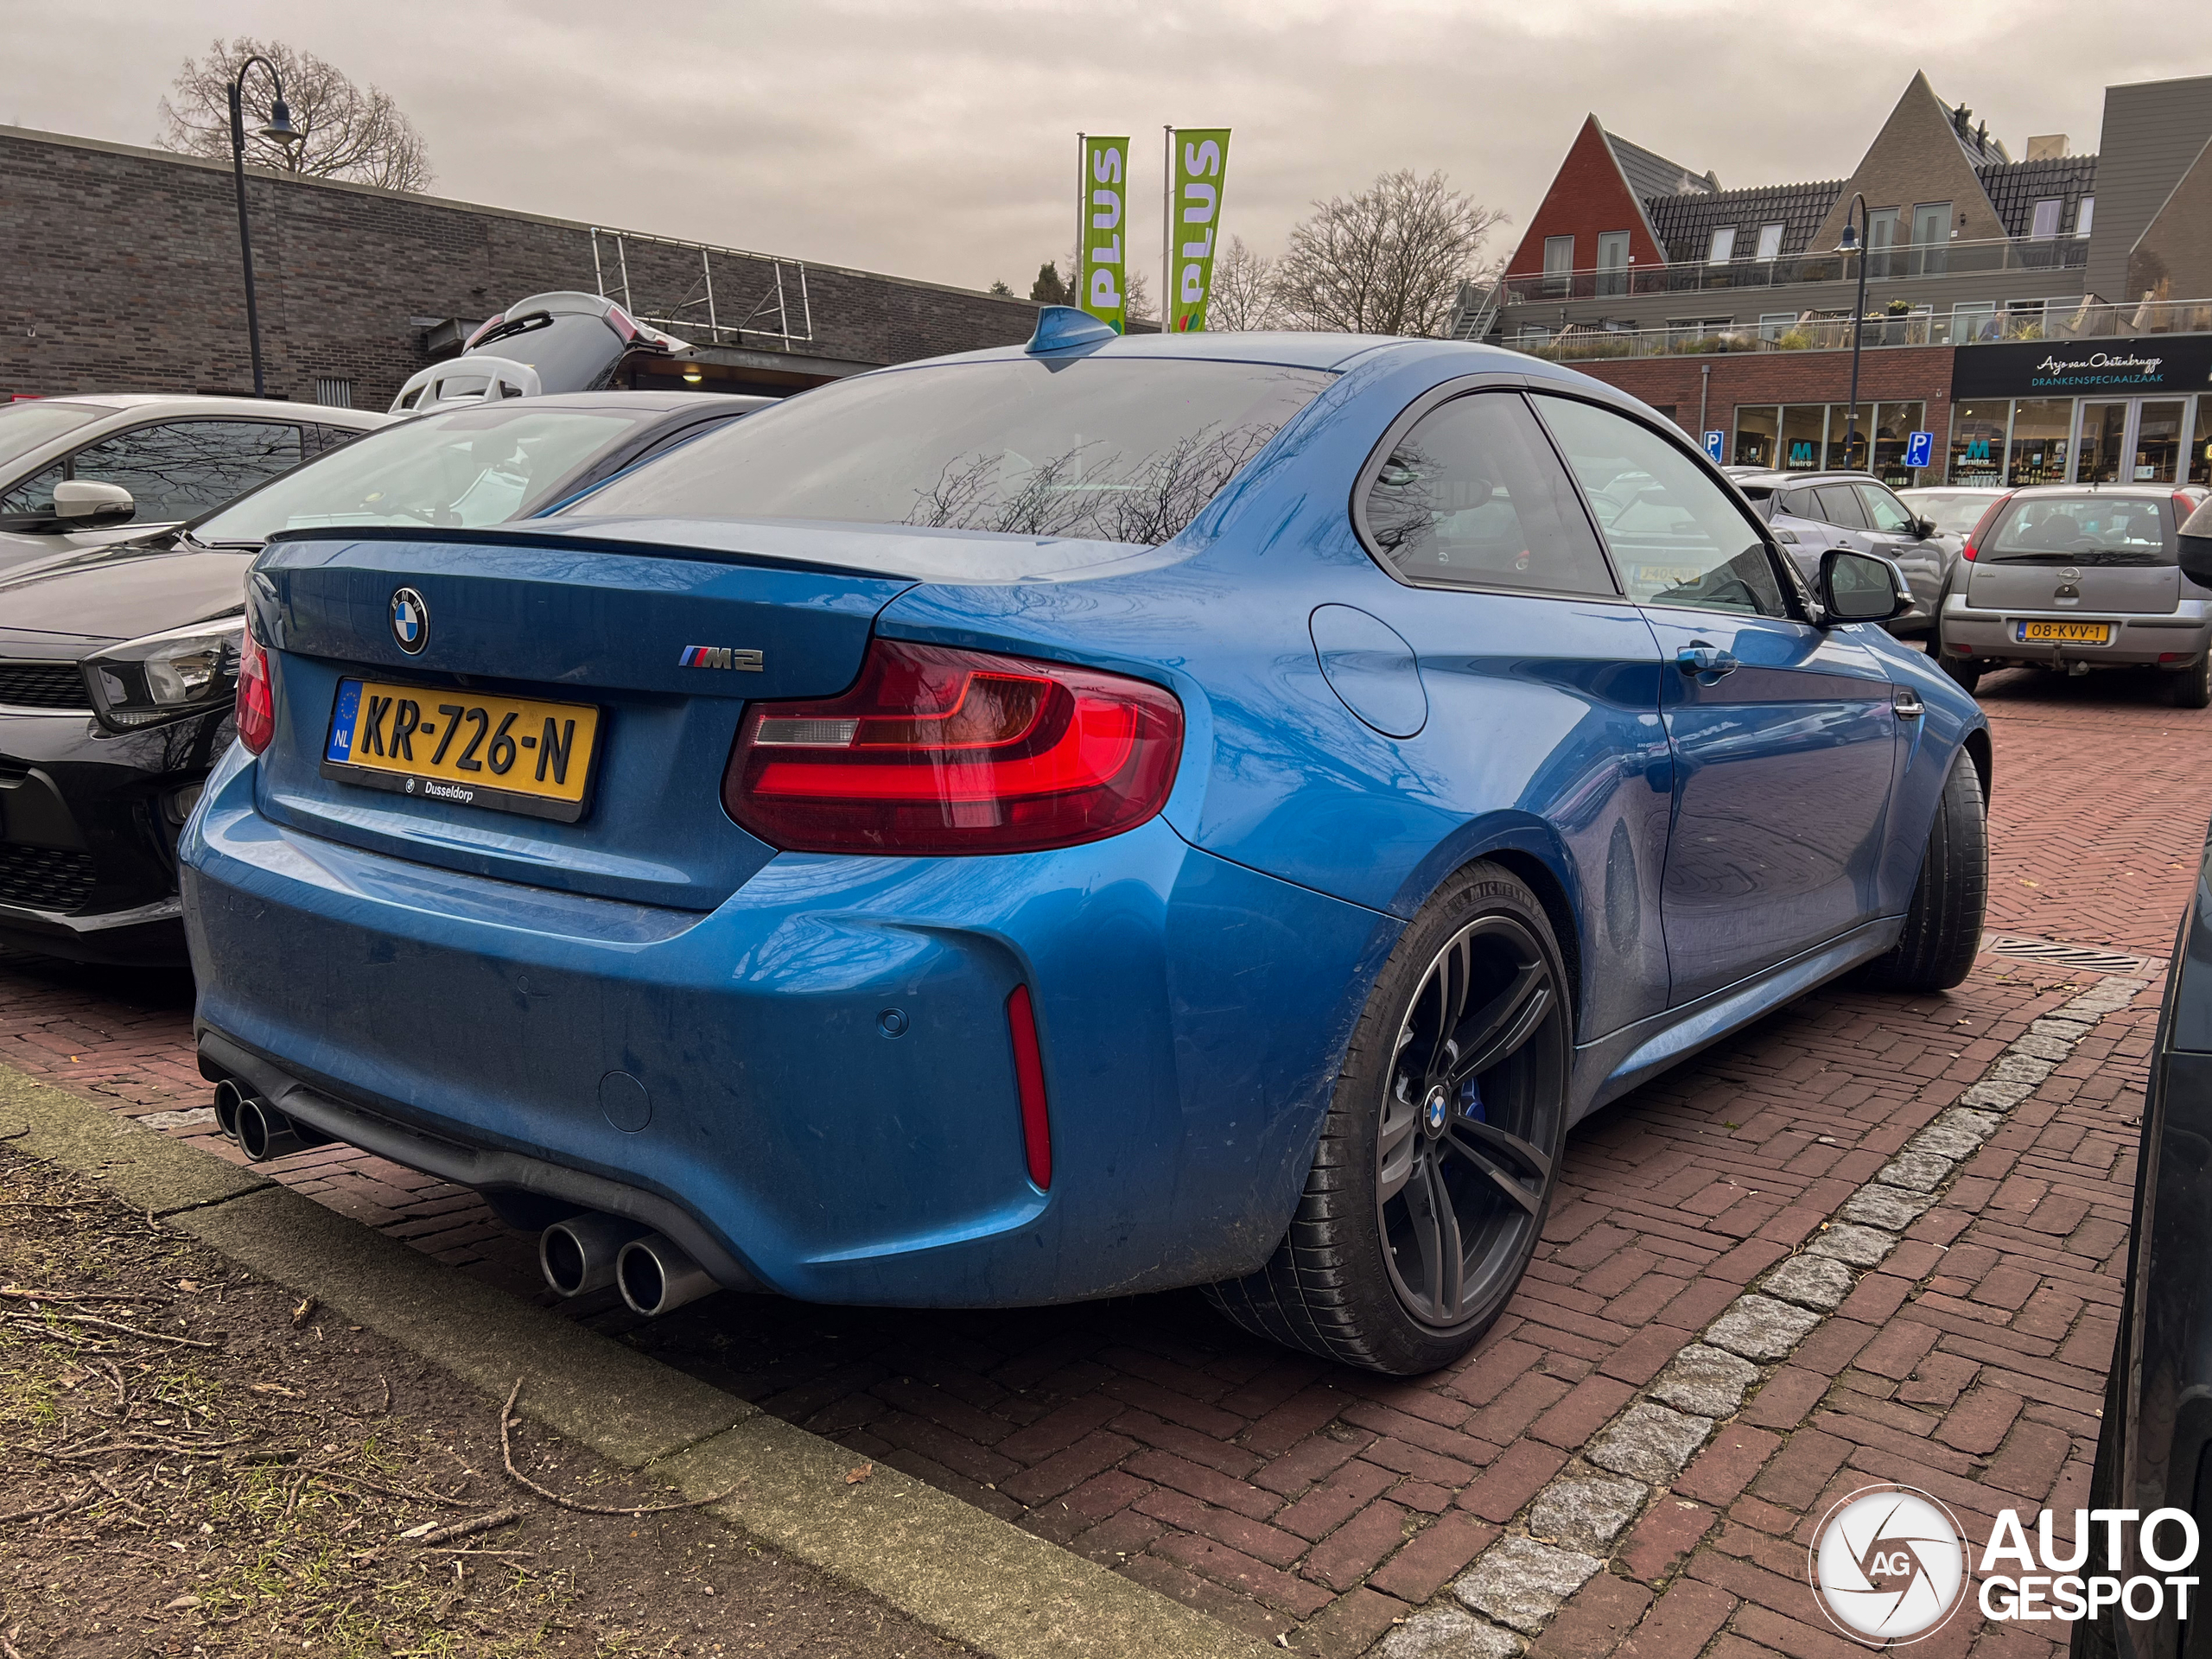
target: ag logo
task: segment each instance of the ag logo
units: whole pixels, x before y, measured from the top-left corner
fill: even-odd
[[[429,642],[429,618],[428,605],[417,590],[404,586],[392,592],[390,606],[390,624],[394,641],[403,652],[411,656],[421,653]]]
[[[1866,1643],[1903,1644],[1921,1639],[1938,1630],[1957,1607],[1966,1580],[1966,1546],[1955,1520],[1939,1501],[1916,1489],[1886,1484],[1860,1490],[1839,1503],[1824,1516],[1808,1552],[1809,1576],[1825,1611],[1848,1635]]]

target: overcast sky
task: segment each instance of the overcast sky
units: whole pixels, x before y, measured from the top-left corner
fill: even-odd
[[[1001,277],[1025,295],[1039,264],[1072,245],[1076,130],[1132,134],[1139,181],[1156,181],[1163,123],[1234,128],[1224,228],[1271,252],[1311,202],[1401,167],[1445,170],[1457,186],[1513,216],[1497,252],[1515,240],[1583,117],[1735,187],[1846,175],[1917,67],[1948,101],[1965,100],[2018,157],[2030,133],[2068,132],[2077,152],[2094,149],[2106,84],[2212,73],[2212,43],[2188,38],[2183,9],[2147,0],[1984,0],[1755,7],[1689,0],[1245,0],[1171,5],[855,0],[644,6],[603,0],[383,0],[341,5],[297,0],[0,0],[0,122],[136,144],[155,143],[158,102],[181,63],[219,34],[278,36],[391,93],[426,136],[441,196],[976,287]],[[1137,213],[1133,256],[1157,275],[1157,210]]]

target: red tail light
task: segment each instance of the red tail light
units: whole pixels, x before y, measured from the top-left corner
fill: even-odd
[[[1007,1011],[1014,1059],[1027,1171],[1032,1182],[1041,1190],[1049,1190],[1052,1171],[1049,1116],[1040,1050],[1030,995],[1027,986],[1017,986],[1007,999]]]
[[[250,753],[258,755],[267,748],[274,735],[273,689],[266,653],[256,637],[250,616],[242,637],[237,677],[234,710],[236,734]]]
[[[1136,827],[1160,810],[1173,782],[1183,736],[1180,703],[1166,690],[1144,681],[1071,666],[877,639],[852,690],[831,699],[753,704],[747,712],[722,783],[728,814],[747,830],[784,850],[950,855],[1032,851],[1099,840]]]
[[[1990,531],[1997,517],[2012,499],[2010,492],[1996,499],[1978,520],[1964,539],[1961,549],[1961,558],[1971,562],[1976,558],[1979,541]]]

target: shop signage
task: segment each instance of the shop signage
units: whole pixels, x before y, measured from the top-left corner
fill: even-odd
[[[2027,342],[1960,347],[1954,355],[1953,399],[2141,394],[2164,391],[2178,395],[2212,387],[2212,335],[2168,335],[2130,339]]]
[[[1217,233],[1223,196],[1230,130],[1172,130],[1169,135],[1172,169],[1168,185],[1169,251],[1166,264],[1171,329],[1175,332],[1204,332],[1217,247]]]
[[[1082,170],[1079,181],[1079,259],[1077,305],[1122,333],[1125,326],[1127,247],[1127,183],[1128,137],[1084,136],[1082,139]]]

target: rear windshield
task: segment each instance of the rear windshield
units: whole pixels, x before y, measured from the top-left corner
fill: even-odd
[[[1230,362],[1114,359],[1051,361],[1030,359],[956,364],[859,377],[811,391],[626,474],[565,511],[579,517],[639,516],[683,519],[777,518],[905,525],[1156,545],[1177,536],[1249,458],[1334,378],[1329,372]]]
[[[93,422],[113,411],[95,407],[33,399],[0,404],[0,467]]]
[[[599,315],[571,312],[549,315],[533,311],[523,318],[493,327],[469,350],[522,363],[537,371],[543,394],[605,390],[629,348],[612,326]],[[460,388],[449,383],[449,396],[452,390],[483,391],[485,381],[471,388]]]
[[[1900,498],[1914,513],[1931,522],[1938,532],[1962,534],[1971,531],[1997,497],[1993,494],[1936,491],[1901,492]]]
[[[2170,504],[2158,498],[2083,495],[2080,497],[2030,498],[2012,504],[1977,554],[1983,560],[2113,564],[2172,564],[2176,560]]]
[[[367,435],[232,503],[191,526],[192,537],[207,544],[258,543],[280,531],[329,526],[385,525],[476,528],[501,523],[547,505],[583,470],[626,441],[639,427],[662,418],[658,411],[541,408],[526,399],[493,405],[461,407],[410,419]]]

